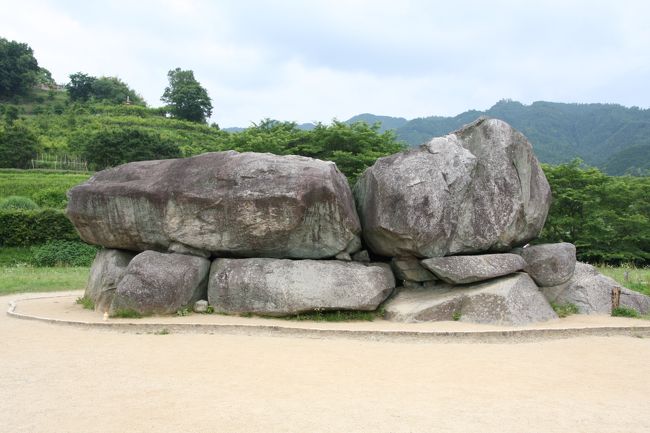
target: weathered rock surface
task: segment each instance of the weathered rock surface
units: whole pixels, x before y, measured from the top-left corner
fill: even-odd
[[[603,275],[592,266],[577,261],[573,275],[569,281],[561,285],[541,288],[543,295],[551,302],[562,304],[570,303],[576,305],[581,314],[611,314],[612,306],[612,290],[617,287],[621,288],[620,305],[634,309],[643,314],[650,313],[650,297],[626,288],[611,278]]]
[[[558,317],[530,277],[523,272],[480,283],[473,284],[460,288],[449,285],[445,287],[430,289],[404,289],[386,303],[386,318],[393,321],[410,322],[439,321],[456,319],[467,322],[492,324],[521,325],[553,319]]]
[[[391,267],[396,278],[403,281],[424,282],[432,281],[437,279],[433,274],[422,266],[417,258],[413,257],[396,257],[391,260]]]
[[[208,301],[206,300],[199,300],[194,303],[193,310],[196,313],[207,313],[208,311]]]
[[[511,252],[521,255],[526,263],[525,271],[532,277],[538,286],[555,286],[564,283],[570,279],[574,272],[576,264],[576,249],[574,245],[570,243],[556,243],[552,244],[543,244],[518,248]]]
[[[147,250],[176,251],[199,255],[209,252],[216,256],[315,258],[332,257],[343,251],[352,253],[360,248],[360,227],[351,192],[347,182],[334,163],[298,156],[285,156],[227,151],[205,154],[190,158],[154,161],[135,162],[99,172],[87,182],[70,190],[67,214],[84,241],[109,247],[140,251]]]
[[[516,254],[505,254],[491,254],[460,256],[439,257],[422,260],[421,264],[439,278],[447,283],[458,284],[464,284],[486,280],[514,273],[523,269],[526,264],[522,257]]]
[[[212,263],[208,293],[208,300],[216,312],[227,313],[252,313],[275,316],[288,315],[317,310],[337,310],[341,309],[362,310],[373,310],[389,296],[395,286],[394,278],[389,267],[331,260],[295,260],[260,258],[249,259],[217,259]]]
[[[146,251],[139,254],[132,259],[127,268],[124,276],[118,284],[110,309],[110,315],[120,310],[134,310],[143,315],[152,314],[171,314],[183,308],[191,308],[197,300],[205,299],[210,265],[210,261],[201,257],[173,253],[169,254],[152,251]]]
[[[126,268],[135,255],[133,252],[113,249],[102,249],[96,255],[90,270],[88,282],[85,291],[84,296],[94,302],[95,309],[99,311],[107,311],[113,299],[114,294],[118,284],[126,272]]]
[[[435,138],[420,147],[380,159],[361,176],[354,189],[365,240],[374,253],[386,256],[436,257],[454,254],[491,251],[504,252],[535,238],[542,229],[550,204],[550,187],[527,139],[502,120],[482,118],[445,137]]]

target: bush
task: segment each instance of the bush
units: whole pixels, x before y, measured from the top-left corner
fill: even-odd
[[[552,302],[551,306],[556,313],[560,318],[564,318],[570,315],[576,314],[580,313],[578,307],[574,304],[570,303],[560,304]]]
[[[79,241],[79,237],[72,224],[62,211],[51,209],[39,209],[37,210],[0,210],[0,246],[27,246],[43,244],[49,241],[56,240],[64,240]]]
[[[618,307],[613,309],[611,315],[615,317],[622,317],[639,318],[640,316],[639,312],[632,308],[624,307]]]
[[[10,196],[0,201],[0,210],[33,210],[39,208],[38,204],[31,199],[27,197],[17,196]]]
[[[0,167],[13,168],[24,168],[28,166],[30,161],[36,157],[40,145],[37,136],[28,128],[17,122],[5,128],[4,131],[0,130]]]
[[[48,189],[41,190],[33,194],[34,199],[38,205],[45,208],[64,209],[67,204],[67,198],[66,193],[59,188],[46,188]]]
[[[52,241],[32,249],[33,253],[32,264],[41,267],[66,266],[90,266],[97,252],[98,248],[81,242],[69,241]]]

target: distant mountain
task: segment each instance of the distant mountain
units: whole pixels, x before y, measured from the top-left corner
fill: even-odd
[[[381,116],[376,115],[368,113],[364,113],[354,116],[346,121],[344,122],[350,124],[361,121],[363,121],[371,125],[379,122],[381,125],[379,132],[383,132],[387,130],[395,130],[403,126],[408,123],[407,119],[399,117]]]
[[[509,100],[502,100],[486,111],[470,110],[453,117],[435,116],[410,120],[404,123],[404,119],[366,114],[353,117],[349,122],[358,118],[369,123],[380,120],[386,129],[394,129],[398,139],[413,146],[418,145],[436,136],[441,136],[453,131],[483,115],[504,120],[526,135],[533,145],[536,154],[542,162],[554,164],[566,162],[578,157],[588,164],[599,167],[613,175],[649,173],[650,167],[650,109],[629,108],[614,104],[570,104],[539,101],[529,105]]]

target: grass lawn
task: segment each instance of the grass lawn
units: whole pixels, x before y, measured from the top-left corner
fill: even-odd
[[[623,286],[636,291],[650,296],[650,267],[642,268],[627,266],[614,267],[605,265],[601,265],[596,267],[599,272],[614,279]],[[625,275],[626,271],[628,273],[627,280]]]
[[[84,289],[88,278],[89,268],[85,267],[60,267],[42,268],[21,265],[17,266],[0,266],[0,295],[16,293],[42,292]]]

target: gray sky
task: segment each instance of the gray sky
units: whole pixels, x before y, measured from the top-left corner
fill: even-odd
[[[646,108],[650,107],[650,1],[462,1],[354,1],[206,1],[202,0],[60,1],[0,0],[0,36],[30,44],[40,64],[50,70],[57,82],[66,82],[69,74],[80,71],[97,76],[118,76],[143,95],[149,105],[158,106],[167,81],[166,72],[176,67],[192,69],[213,100],[214,112],[211,120],[223,127],[246,126],[265,117],[302,122],[342,120],[363,112],[411,118],[435,115],[454,115],[469,109],[486,109],[504,97],[528,103],[538,100],[565,102],[606,102]]]

